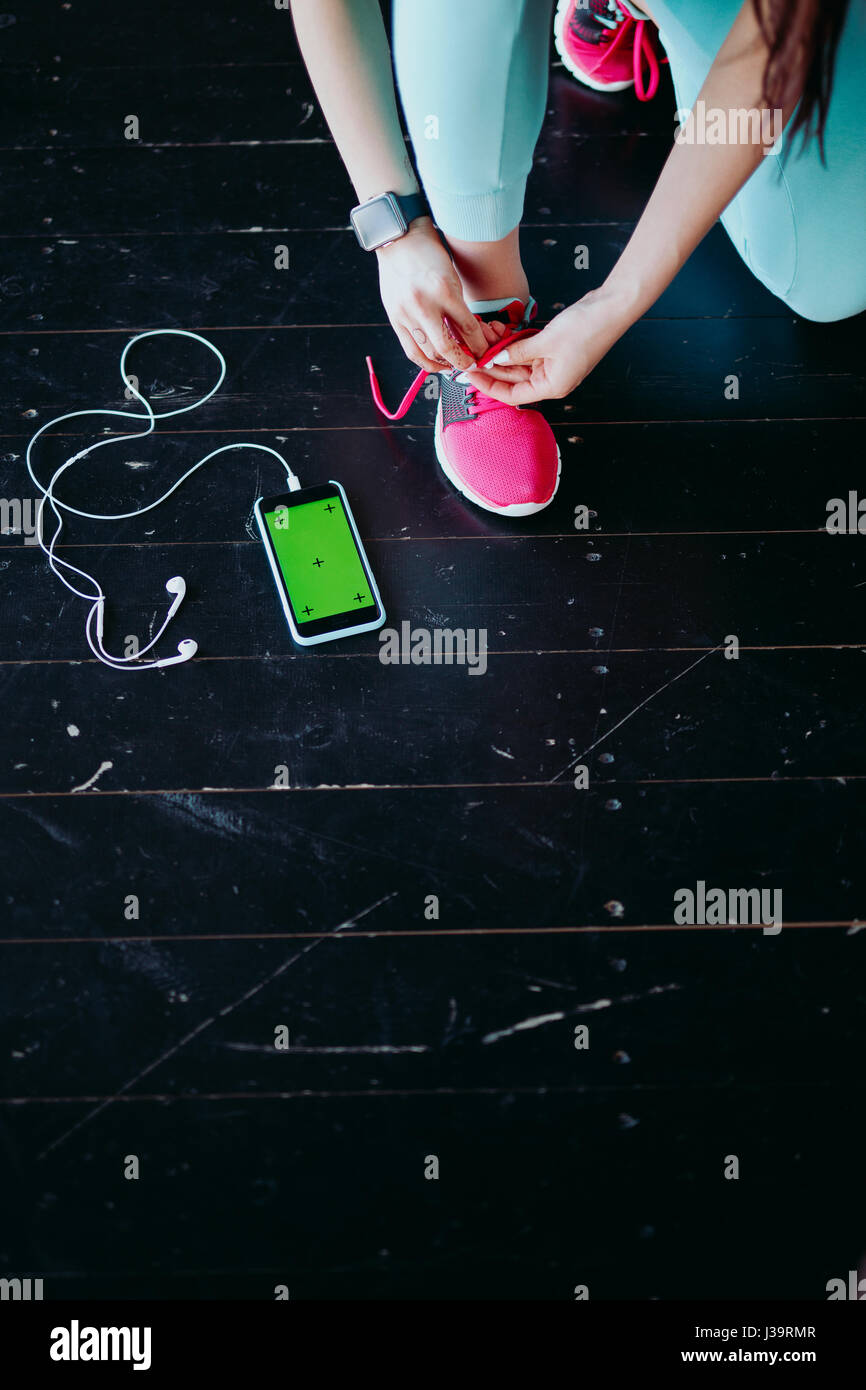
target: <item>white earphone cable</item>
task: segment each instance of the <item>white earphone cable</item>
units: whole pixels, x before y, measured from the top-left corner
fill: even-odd
[[[66,470],[101,447],[140,439],[154,432],[156,419],[169,418],[198,408],[212,398],[222,384],[226,374],[226,361],[220,350],[200,334],[182,329],[154,329],[135,335],[126,345],[120,357],[120,374],[126,388],[144,407],[144,413],[105,408],[74,411],[54,418],[41,426],[28,443],[25,458],[29,475],[41,494],[36,520],[36,537],[53,571],[70,592],[92,604],[84,628],[89,647],[98,660],[114,669],[147,670],[178,664],[191,658],[197,650],[197,643],[190,638],[180,642],[177,656],[151,662],[141,662],[140,658],[152,649],[162,636],[185,596],[186,584],[180,575],[168,580],[165,588],[175,597],[156,636],[130,656],[117,656],[106,651],[103,642],[105,594],[96,578],[56,554],[56,546],[63,528],[63,512],[89,519],[103,521],[124,520],[147,512],[161,505],[195,472],[218,454],[237,449],[249,449],[266,452],[276,458],[286,471],[289,490],[299,490],[300,483],[287,461],[273,448],[257,443],[241,442],[218,447],[189,468],[170,488],[154,501],[126,512],[99,514],[74,507],[55,496],[56,484]],[[219,379],[204,396],[171,410],[156,412],[126,373],[126,359],[131,348],[144,339],[166,335],[185,337],[203,344],[218,360],[220,367]],[[32,453],[36,441],[53,426],[88,415],[116,416],[125,420],[139,419],[148,421],[145,431],[110,436],[97,441],[76,453],[57,468],[46,487],[34,472]],[[46,503],[50,505],[58,524],[47,546],[43,534],[43,516]],[[76,575],[92,586],[91,592],[82,592],[66,575]],[[93,629],[94,618],[96,622],[95,641]]]

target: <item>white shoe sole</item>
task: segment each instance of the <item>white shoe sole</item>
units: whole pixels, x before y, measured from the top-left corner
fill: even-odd
[[[553,490],[549,497],[541,503],[525,503],[500,506],[482,498],[458,477],[452,469],[445,453],[441,430],[441,406],[437,406],[434,436],[434,446],[438,463],[445,475],[458,492],[475,505],[491,513],[513,517],[524,517],[537,513],[545,508],[553,501],[558,489],[561,473],[561,454],[557,444],[557,475]]]
[[[565,21],[567,14],[571,7],[571,0],[559,0],[554,22],[554,35],[555,47],[565,67],[576,80],[595,90],[613,92],[627,89],[634,86],[634,80],[613,83],[595,81],[575,65],[567,50],[564,35]]]

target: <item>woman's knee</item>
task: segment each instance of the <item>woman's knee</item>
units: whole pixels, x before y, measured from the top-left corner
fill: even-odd
[[[806,320],[818,323],[838,322],[866,311],[866,285],[861,271],[859,278],[856,274],[843,282],[796,284],[781,298],[794,313]]]

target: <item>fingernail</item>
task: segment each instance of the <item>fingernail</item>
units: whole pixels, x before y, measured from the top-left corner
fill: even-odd
[[[509,363],[510,359],[508,349],[504,349],[491,359],[491,363],[498,365],[505,365]]]

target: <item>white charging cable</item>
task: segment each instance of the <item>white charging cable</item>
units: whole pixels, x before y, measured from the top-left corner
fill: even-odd
[[[56,417],[42,426],[29,441],[26,452],[27,469],[41,496],[36,521],[36,537],[53,571],[70,592],[92,604],[84,628],[89,647],[98,660],[114,669],[133,671],[150,670],[183,663],[195,655],[199,645],[191,638],[180,641],[176,656],[144,663],[139,659],[156,645],[179,608],[186,593],[184,577],[176,576],[167,581],[166,588],[173,598],[164,622],[154,638],[130,656],[122,657],[107,652],[103,643],[106,596],[99,582],[93,577],[56,554],[56,546],[63,527],[63,512],[93,520],[115,521],[130,518],[158,507],[203,465],[220,453],[240,448],[263,451],[277,458],[286,471],[290,491],[299,490],[300,482],[285,459],[274,448],[251,442],[234,443],[217,448],[191,467],[161,496],[151,503],[127,512],[111,514],[93,513],[76,508],[56,497],[54,488],[62,474],[75,463],[103,446],[140,439],[154,432],[156,420],[186,413],[203,405],[217,392],[226,375],[226,361],[219,349],[198,333],[179,329],[157,329],[143,332],[130,339],[120,356],[120,374],[128,393],[141,402],[145,409],[144,413],[107,409],[80,410]],[[125,365],[129,350],[144,339],[165,335],[185,337],[203,344],[219,360],[220,372],[217,382],[203,397],[171,410],[156,412],[126,373]],[[88,446],[69,458],[57,469],[46,488],[35,474],[32,461],[32,450],[39,437],[54,426],[89,414],[148,420],[148,427],[142,432],[110,436]],[[57,521],[57,526],[48,546],[44,542],[42,521],[46,503],[50,504]],[[62,571],[78,576],[92,586],[91,592],[84,592],[68,579]]]

